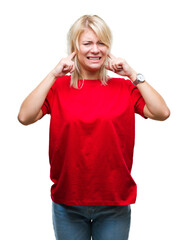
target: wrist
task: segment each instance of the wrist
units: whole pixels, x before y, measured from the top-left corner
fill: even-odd
[[[141,73],[137,73],[136,78],[133,82],[132,82],[134,86],[136,86],[141,83],[144,83],[145,82],[145,78]]]
[[[131,75],[129,76],[128,76],[131,81],[134,82],[137,78],[137,72],[136,71],[132,71]]]
[[[53,71],[51,71],[48,75],[49,79],[54,82],[56,81],[57,77]]]
[[[51,77],[56,79],[61,75],[63,74],[60,74],[56,71],[55,67],[49,74]]]

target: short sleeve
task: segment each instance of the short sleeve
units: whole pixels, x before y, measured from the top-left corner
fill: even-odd
[[[144,116],[143,111],[145,104],[144,98],[142,96],[138,88],[131,83],[131,80],[129,84],[129,89],[131,96],[132,101],[134,105],[135,113],[139,114],[140,115],[144,118],[146,119],[148,118]]]
[[[53,87],[51,87],[42,106],[41,109],[43,113],[43,116],[47,114],[51,114],[51,110],[53,98],[53,91],[54,93]]]

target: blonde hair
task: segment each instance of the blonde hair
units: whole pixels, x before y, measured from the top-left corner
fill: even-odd
[[[103,19],[96,15],[85,15],[81,17],[80,17],[72,26],[69,31],[67,37],[68,48],[68,52],[69,56],[72,52],[80,50],[79,49],[79,38],[86,28],[89,28],[93,30],[97,36],[108,48],[110,51],[112,40],[112,35],[110,30],[106,23],[105,23]],[[71,79],[70,86],[73,86],[74,88],[78,88],[78,80],[83,78],[81,74],[80,65],[77,57],[76,55],[74,59],[75,65],[75,70],[71,75]],[[107,72],[104,66],[105,65],[103,65],[100,70],[99,75],[100,80],[103,85],[107,85],[108,78],[107,76]]]

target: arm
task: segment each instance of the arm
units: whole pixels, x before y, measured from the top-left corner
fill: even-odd
[[[137,86],[141,94],[144,99],[146,104],[144,107],[143,112],[144,116],[155,120],[159,120],[162,121],[167,119],[170,115],[170,111],[165,102],[158,92],[145,81],[144,83],[139,83]],[[124,59],[114,57],[113,55],[109,54],[110,59],[107,66],[106,65],[106,69],[110,70],[120,75],[129,77],[129,78],[133,83],[136,79],[137,74],[127,63]]]
[[[49,73],[46,77],[26,98],[23,102],[20,108],[20,109],[18,116],[18,121],[24,125],[28,125],[33,123],[40,119],[43,115],[41,108],[50,89],[54,82],[55,82],[56,78],[52,73]]]
[[[149,118],[151,119],[158,120],[162,121],[167,119],[170,115],[170,111],[161,95],[151,86],[145,81],[144,83],[139,83],[137,86],[141,94],[144,99],[146,104],[144,107],[143,112],[144,116]],[[135,72],[129,77],[132,82],[133,82],[137,79],[136,78],[137,73]]]
[[[18,116],[18,120],[24,125],[28,125],[33,123],[40,119],[43,115],[41,108],[43,104],[50,89],[58,77],[64,76],[65,75],[69,72],[73,72],[75,68],[74,63],[72,59],[75,55],[75,53],[72,53],[71,55],[66,58],[63,58],[58,64],[45,78],[29,95],[23,102],[20,108],[20,110]]]

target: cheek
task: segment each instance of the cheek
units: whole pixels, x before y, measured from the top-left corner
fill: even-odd
[[[88,63],[87,62],[86,54],[80,51],[81,52],[78,52],[77,56],[78,62],[79,60],[80,65],[84,65]]]
[[[82,55],[84,55],[88,52],[88,48],[81,46],[80,47],[79,53]]]
[[[104,56],[107,56],[109,53],[109,49],[107,48],[105,48],[100,51],[102,51]]]
[[[104,49],[103,51],[103,55],[106,59],[109,53],[109,50],[108,49]]]
[[[83,59],[84,57],[82,52],[78,52],[77,57],[79,61]]]
[[[84,59],[87,55],[87,51],[86,50],[80,49],[80,51],[78,53],[78,59]]]

